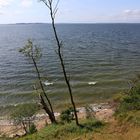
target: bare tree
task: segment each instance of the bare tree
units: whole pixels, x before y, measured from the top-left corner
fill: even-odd
[[[77,114],[76,107],[73,97],[72,89],[70,83],[66,70],[63,57],[62,54],[62,41],[60,41],[56,28],[55,23],[55,18],[56,12],[57,14],[59,0],[56,1],[55,6],[54,5],[54,1],[52,0],[39,0],[41,1],[46,5],[49,10],[51,18],[52,24],[52,26],[53,30],[57,45],[58,49],[58,51],[57,51],[60,61],[64,76],[65,81],[67,85],[70,96],[71,102],[73,106],[74,112],[76,123],[78,125],[79,125],[78,118]]]
[[[52,123],[56,123],[56,121],[53,109],[51,102],[48,97],[45,91],[44,87],[42,83],[41,77],[37,64],[36,60],[37,62],[38,58],[39,60],[41,56],[41,52],[39,48],[35,45],[34,46],[31,40],[28,40],[28,42],[25,47],[24,46],[21,50],[20,48],[20,52],[24,54],[27,57],[32,60],[34,66],[36,71],[39,82],[40,88],[41,88],[40,101],[43,107],[43,108],[49,116],[50,119]],[[48,103],[48,106],[47,103],[45,101],[45,100],[46,99]],[[45,99],[43,98],[45,97]]]

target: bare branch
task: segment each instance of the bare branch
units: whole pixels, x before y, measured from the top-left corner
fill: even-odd
[[[55,20],[55,16],[58,10],[58,8],[54,10],[53,13],[53,17]]]
[[[53,15],[55,19],[55,16],[58,10],[58,5],[60,0],[57,0],[57,2],[53,10]]]
[[[46,0],[39,0],[42,1],[50,10],[50,6]]]
[[[60,1],[61,0],[57,0],[56,4],[53,11],[55,11],[58,7],[58,5]]]

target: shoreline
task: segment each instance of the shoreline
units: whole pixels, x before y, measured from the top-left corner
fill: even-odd
[[[90,106],[92,110],[92,112],[91,112],[94,116],[96,119],[107,122],[111,120],[113,113],[114,115],[114,108],[110,105],[112,104],[106,103],[101,103],[99,104],[91,104],[87,105]],[[19,125],[15,125],[12,120],[4,119],[0,119],[0,135],[1,133],[0,138],[3,135],[5,135],[9,137],[15,137],[16,135],[21,136],[25,135],[24,134],[24,132],[21,126]],[[34,116],[35,118],[36,119],[32,122],[34,122],[37,128],[37,130],[39,130],[45,127],[45,126],[50,124],[50,121],[47,114],[45,113],[39,113]],[[79,107],[77,108],[78,112],[78,118],[81,119],[86,119],[86,107]],[[57,119],[60,117],[60,112],[55,112],[55,115]]]

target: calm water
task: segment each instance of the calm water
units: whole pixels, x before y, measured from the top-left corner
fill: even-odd
[[[70,76],[72,86],[75,98],[79,103],[86,102],[91,102],[95,99],[109,98],[114,94],[118,92],[128,88],[127,82],[137,74],[140,73],[140,24],[58,24],[57,27],[60,37],[63,41],[64,46],[63,49],[63,53],[68,73]],[[20,25],[0,25],[0,105],[5,104],[12,104],[32,101],[36,100],[35,95],[32,94],[33,89],[32,87],[36,81],[36,75],[34,69],[32,65],[23,55],[18,52],[19,48],[24,46],[28,38],[33,39],[35,44],[39,45],[42,49],[43,56],[40,62],[38,63],[41,69],[42,76],[45,77],[44,82],[47,80],[54,85],[46,86],[46,90],[53,101],[62,103],[67,102],[67,91],[66,86],[64,82],[63,77],[58,59],[55,52],[56,48],[55,41],[52,32],[50,24],[28,24]],[[97,83],[94,85],[88,85],[92,82]]]

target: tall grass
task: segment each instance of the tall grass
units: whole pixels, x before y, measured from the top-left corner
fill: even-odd
[[[19,140],[60,140],[58,139],[63,140],[70,140],[78,137],[84,135],[92,134],[95,131],[101,128],[102,128],[103,124],[103,123],[94,119],[90,120],[85,120],[79,123],[83,124],[80,126],[82,127],[77,127],[75,123],[74,122],[70,123],[67,123],[63,125],[62,124],[56,125],[50,125],[43,129],[39,132],[35,134],[24,137]]]

